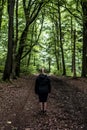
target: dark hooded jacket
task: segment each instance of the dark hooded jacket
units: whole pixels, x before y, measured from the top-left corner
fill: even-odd
[[[51,87],[50,80],[48,76],[43,74],[41,74],[37,77],[35,85],[35,93],[38,94],[47,94],[51,92]]]

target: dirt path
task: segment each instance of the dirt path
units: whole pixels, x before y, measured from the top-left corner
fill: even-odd
[[[76,87],[75,87],[72,85],[67,84],[67,82],[61,79],[55,77],[51,77],[52,91],[48,99],[48,110],[46,115],[40,115],[39,112],[40,109],[38,103],[38,99],[37,95],[35,95],[34,91],[34,87],[36,76],[32,76],[26,77],[27,76],[17,79],[19,80],[12,81],[12,84],[8,83],[6,83],[0,84],[0,130],[87,130],[87,93],[85,93]]]

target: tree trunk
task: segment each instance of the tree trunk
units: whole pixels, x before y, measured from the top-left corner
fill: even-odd
[[[54,46],[54,53],[56,61],[57,70],[59,70],[59,32],[58,28],[59,30],[58,23],[58,18],[56,21],[54,17],[55,15],[55,13],[53,11],[51,19],[54,24],[52,25],[52,29],[54,33],[56,29],[56,33],[57,34],[53,33],[54,40],[53,38]]]
[[[38,9],[37,7],[36,10],[33,11],[33,16],[28,17],[28,19],[26,19],[26,26],[22,34],[20,39],[18,53],[16,57],[16,66],[15,70],[16,72],[15,73],[17,74],[15,75],[19,77],[20,75],[20,67],[21,59],[25,45],[25,43],[27,36],[29,27],[31,23],[35,20],[38,15],[38,14],[40,11],[43,4],[43,2],[42,2],[38,5]],[[23,4],[25,13],[26,16],[27,14],[28,11],[29,13],[28,8],[25,7],[25,1],[23,0]],[[27,9],[27,13],[26,11]],[[35,15],[34,13],[35,11]],[[36,7],[36,6],[35,5],[35,7]],[[31,8],[31,7],[30,6],[30,8]]]
[[[16,68],[16,51],[18,39],[18,0],[16,2],[16,38],[14,43],[13,54],[13,60],[12,73],[12,78],[15,79],[16,79],[15,66]]]
[[[51,58],[49,56],[48,61],[48,62],[49,74],[51,71]]]
[[[87,2],[86,1],[82,1],[82,3],[80,4],[82,4],[83,18],[83,52],[82,65],[82,77],[86,77],[87,75]]]
[[[18,76],[19,78],[20,74],[20,63],[23,51],[25,42],[26,40],[28,31],[29,25],[27,25],[24,30],[21,36],[21,37],[19,45],[18,54],[16,56],[16,65],[15,68],[16,66],[15,71],[16,76]]]
[[[62,75],[66,75],[65,63],[64,58],[63,43],[62,42],[62,34],[61,23],[61,19],[60,6],[58,1],[58,8],[59,20],[59,24],[60,36],[60,45],[62,57],[62,61],[63,71]]]
[[[57,20],[55,26],[56,32],[56,36],[57,34],[56,40],[57,38],[56,43],[56,49],[55,47],[56,55],[56,60],[57,66],[57,70],[59,70],[59,55],[60,57],[59,52],[59,36],[58,38],[59,34],[58,27],[58,22]],[[58,48],[58,49],[57,50],[57,48]]]
[[[73,49],[73,76],[75,79],[76,75],[76,63],[75,58],[76,60],[75,56],[76,48],[76,30],[74,30],[74,36]]]
[[[8,26],[8,46],[7,57],[4,70],[3,76],[3,80],[9,80],[10,78],[10,77],[12,70],[12,61],[13,51],[14,37],[14,21],[13,23],[14,19],[14,10],[15,0],[10,0],[12,1],[8,0],[8,13],[9,17]]]
[[[71,67],[71,71],[73,74],[73,24],[72,15],[71,17],[71,50],[72,56]]]

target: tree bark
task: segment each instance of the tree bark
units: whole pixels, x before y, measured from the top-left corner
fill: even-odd
[[[26,26],[22,34],[20,39],[18,52],[16,58],[16,67],[15,71],[17,71],[15,73],[17,74],[15,75],[19,77],[20,75],[20,67],[21,59],[25,45],[25,43],[27,36],[29,27],[31,23],[35,20],[38,15],[38,14],[40,11],[43,4],[43,2],[39,4],[37,9],[35,10],[35,14],[33,14],[33,18],[31,15],[28,20],[28,22],[26,18]],[[24,4],[24,9],[26,12],[25,8],[25,5]],[[28,15],[26,13],[25,11],[25,15]],[[25,1],[24,3],[25,4]],[[33,13],[34,13],[34,12],[33,11]]]
[[[17,0],[16,3],[16,38],[14,43],[13,54],[13,59],[12,72],[12,78],[15,79],[16,79],[15,66],[16,68],[16,51],[18,39],[18,1],[20,0]]]
[[[86,77],[87,75],[87,1],[83,1],[81,2],[83,14],[83,52],[82,65],[82,77]]]
[[[62,39],[62,34],[61,23],[61,19],[60,6],[58,1],[58,8],[59,20],[59,24],[60,36],[60,45],[62,57],[62,63],[63,71],[62,75],[66,75],[65,63],[64,56],[63,46]]]
[[[72,58],[73,62],[73,76],[75,79],[76,75],[76,61],[74,60],[76,60],[75,56],[76,48],[76,30],[74,30],[74,36],[73,49],[73,60]]]
[[[9,80],[10,78],[10,77],[12,70],[12,62],[13,60],[12,61],[13,57],[12,59],[13,54],[13,50],[14,38],[14,21],[13,23],[14,19],[14,10],[15,0],[10,0],[12,1],[8,0],[8,13],[9,17],[8,26],[8,48],[6,61],[3,75],[3,80]]]
[[[48,70],[50,74],[51,70],[51,58],[49,56],[48,61],[48,66],[49,70]]]
[[[56,52],[56,60],[57,66],[57,70],[59,70],[59,56],[60,58],[59,51],[59,39],[58,35],[59,37],[58,24],[58,19],[55,24],[56,34],[57,35],[56,38],[57,39],[56,42],[55,50]],[[57,48],[58,48],[58,49],[57,50]]]

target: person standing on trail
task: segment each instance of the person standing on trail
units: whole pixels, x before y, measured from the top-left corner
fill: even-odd
[[[36,78],[35,87],[35,93],[38,95],[40,104],[40,108],[42,113],[46,113],[47,107],[47,101],[48,95],[51,91],[51,86],[49,77],[44,73],[44,68],[42,68],[40,73],[38,77]]]

